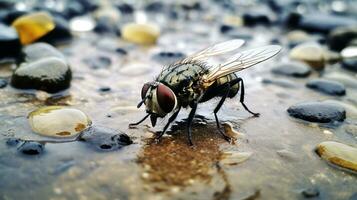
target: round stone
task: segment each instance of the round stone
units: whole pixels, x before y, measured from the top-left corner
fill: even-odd
[[[13,27],[15,27],[20,37],[20,40],[22,44],[29,44],[35,41],[45,35],[51,31],[55,28],[55,24],[51,16],[51,15],[46,12],[34,12],[36,13],[32,13],[25,15],[24,15],[16,19],[12,24]]]
[[[352,170],[357,172],[357,148],[341,143],[332,141],[331,141],[321,142],[317,147],[316,152],[324,159],[331,163],[339,166],[345,168]]]
[[[279,65],[272,69],[272,72],[276,74],[289,76],[298,77],[307,77],[311,72],[310,68],[306,65],[302,63],[296,62],[291,62],[287,63],[283,63]]]
[[[327,42],[329,46],[332,50],[339,51],[340,51],[346,47],[352,40],[357,38],[357,26],[353,26],[347,27],[343,26],[345,27],[340,27],[333,30],[329,35],[327,39]]]
[[[56,57],[62,60],[65,60],[65,56],[55,48],[52,46],[46,43],[38,42],[40,43],[36,43],[29,45],[28,45],[23,48],[23,52],[25,56],[25,61],[27,62],[31,62],[36,61],[43,58],[50,57]]]
[[[11,79],[11,85],[16,88],[23,89],[36,89],[45,91],[51,93],[55,93],[70,87],[70,83],[72,76],[71,70],[70,69],[66,62],[61,59],[54,57],[50,57],[44,58],[30,63],[25,63],[15,70]]]
[[[122,29],[122,38],[130,42],[137,43],[135,44],[148,45],[155,44],[160,34],[160,30],[158,26],[151,24],[144,24],[131,23],[124,25]]]
[[[316,43],[312,43],[308,42],[310,43],[303,43],[295,47],[291,50],[289,55],[291,59],[302,61],[308,64],[312,67],[317,70],[320,70],[324,68],[325,60],[325,54],[326,54],[322,47],[318,44]]]
[[[329,80],[323,79],[315,79],[308,81],[306,85],[309,88],[322,92],[326,94],[333,95],[342,96],[346,94],[346,90],[344,85],[336,81]]]
[[[34,132],[44,136],[56,137],[60,138],[71,137],[76,136],[91,125],[91,121],[87,115],[83,112],[78,109],[60,106],[46,106],[33,111],[28,115],[28,120],[31,127]]]
[[[342,65],[343,68],[356,72],[357,72],[357,58],[350,58],[352,59],[347,59],[343,60]]]
[[[341,106],[337,104],[328,102],[306,102],[302,103],[299,103],[288,108],[287,112],[288,112],[290,116],[301,119],[307,121],[314,122],[327,123],[335,121],[343,121],[346,117],[346,113],[345,109]]]

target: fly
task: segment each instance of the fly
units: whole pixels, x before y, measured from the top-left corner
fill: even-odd
[[[234,39],[214,45],[193,54],[164,68],[158,76],[155,81],[145,83],[142,88],[141,93],[142,101],[138,104],[138,108],[145,103],[147,115],[138,122],[128,125],[131,127],[140,124],[150,116],[151,121],[153,128],[156,124],[157,118],[163,118],[168,114],[172,113],[162,132],[155,139],[159,139],[164,135],[170,125],[176,118],[182,107],[185,108],[191,107],[187,122],[187,134],[189,144],[193,146],[191,125],[199,103],[205,102],[213,98],[217,97],[221,98],[214,110],[215,121],[220,134],[229,142],[230,138],[222,130],[217,114],[227,97],[232,98],[237,95],[240,89],[240,102],[246,111],[247,111],[258,118],[259,114],[251,111],[244,102],[244,84],[243,79],[237,76],[235,72],[241,71],[266,60],[274,56],[280,51],[281,47],[277,45],[270,45],[244,51],[235,54],[222,64],[214,65],[207,64],[206,60],[210,57],[224,54],[237,49],[243,45],[245,41],[238,39]]]

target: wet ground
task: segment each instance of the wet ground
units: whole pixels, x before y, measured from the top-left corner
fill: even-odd
[[[129,129],[128,124],[140,120],[145,114],[144,108],[136,109],[143,83],[153,80],[165,64],[165,59],[153,59],[156,54],[163,51],[181,52],[187,54],[211,44],[232,38],[209,28],[209,25],[217,26],[217,22],[208,19],[203,27],[200,21],[182,27],[182,22],[164,30],[155,46],[137,46],[109,35],[104,37],[90,32],[76,32],[72,42],[56,47],[67,56],[73,73],[73,78],[70,89],[51,97],[46,92],[34,91],[26,92],[7,86],[0,91],[0,154],[0,199],[177,199],[304,199],[302,192],[319,193],[317,199],[350,199],[357,191],[355,172],[332,166],[320,158],[314,151],[318,143],[329,140],[337,141],[347,144],[356,145],[356,137],[344,131],[348,125],[356,126],[357,112],[357,90],[352,87],[346,87],[347,95],[340,97],[330,96],[305,88],[305,82],[319,76],[320,72],[313,71],[309,78],[294,78],[272,74],[270,70],[279,63],[287,60],[289,49],[283,42],[283,51],[271,60],[236,74],[245,79],[246,103],[251,110],[261,113],[260,117],[253,117],[242,108],[238,97],[227,100],[218,115],[222,122],[230,122],[237,133],[235,142],[229,143],[222,139],[217,130],[212,109],[218,103],[218,99],[200,105],[193,127],[193,137],[194,147],[188,146],[185,131],[185,120],[188,115],[188,111],[181,112],[172,129],[158,144],[151,139],[157,131],[161,131],[167,119],[158,122],[158,126],[152,129],[148,120],[137,127]],[[80,109],[90,117],[94,125],[99,125],[123,131],[133,139],[134,144],[115,151],[100,151],[81,141],[65,143],[46,143],[44,153],[34,156],[24,155],[6,144],[5,139],[11,137],[34,140],[53,139],[40,136],[32,132],[27,120],[28,113],[45,105],[64,105]],[[343,122],[332,124],[322,124],[306,122],[289,116],[287,110],[291,105],[310,100],[332,100],[346,104],[347,119]],[[255,47],[269,44],[271,40],[286,34],[278,28],[259,26],[247,29],[250,38],[244,48]],[[95,58],[99,56],[109,58],[111,62],[107,67],[94,69],[82,61],[87,58]],[[356,78],[355,73],[341,69],[339,64],[326,65],[326,72],[340,71]],[[0,74],[1,78],[11,76],[11,66],[2,64]],[[262,79],[283,80],[285,84],[264,84]],[[128,51],[126,55],[120,54],[114,50],[119,47]],[[110,91],[99,91],[104,87],[110,87]],[[235,155],[226,157],[227,153]]]

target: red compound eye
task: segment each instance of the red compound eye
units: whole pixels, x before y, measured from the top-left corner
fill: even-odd
[[[174,109],[176,100],[175,94],[173,92],[170,88],[162,84],[159,84],[157,88],[157,100],[160,107],[164,112],[169,113]]]
[[[141,96],[143,100],[144,99],[151,85],[150,83],[145,83],[142,88],[141,92]]]

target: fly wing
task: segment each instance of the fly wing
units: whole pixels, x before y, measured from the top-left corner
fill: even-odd
[[[244,44],[244,40],[238,39],[233,39],[235,40],[231,40],[216,44],[202,50],[191,55],[187,57],[182,60],[179,61],[175,64],[183,63],[187,63],[193,61],[205,61],[206,58],[217,55],[224,54],[231,51],[235,50],[239,48]]]
[[[209,74],[202,78],[205,83],[211,83],[220,78],[229,74],[243,70],[264,61],[272,57],[278,53],[281,49],[282,48],[278,45],[267,45],[269,46],[265,46],[241,52],[234,55],[230,58],[224,63],[217,66],[211,67],[209,70]]]

